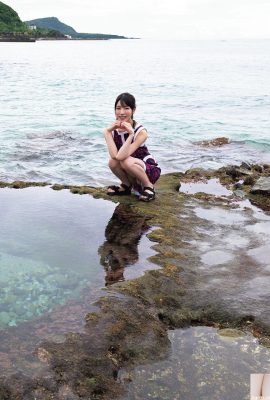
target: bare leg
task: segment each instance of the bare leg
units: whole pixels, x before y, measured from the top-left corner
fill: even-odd
[[[112,159],[110,159],[109,162],[109,166],[114,175],[118,177],[121,182],[122,183],[128,186],[128,187],[131,186],[133,178],[129,176],[125,170],[121,167],[120,161]],[[113,192],[113,190],[112,189],[108,189],[108,192]],[[120,188],[119,191],[123,190],[125,190]]]
[[[127,174],[132,176],[139,180],[141,182],[142,182],[143,186],[148,186],[152,188],[153,188],[153,184],[149,181],[148,177],[144,169],[144,162],[141,160],[133,157],[129,157],[124,160],[120,162],[121,166],[123,169]]]
[[[121,160],[121,165],[124,170],[129,174],[133,176],[139,181],[141,182],[144,187],[144,189],[143,193],[139,196],[139,200],[145,201],[149,201],[154,200],[155,196],[155,193],[154,186],[149,179],[145,171],[145,165],[143,161],[139,159],[132,157],[128,157],[128,158],[122,161]]]

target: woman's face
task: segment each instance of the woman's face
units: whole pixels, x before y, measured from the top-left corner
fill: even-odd
[[[119,101],[116,106],[115,113],[117,121],[118,120],[122,122],[131,122],[133,117],[133,114],[135,110],[132,110],[130,107],[123,103],[121,105],[121,102]]]

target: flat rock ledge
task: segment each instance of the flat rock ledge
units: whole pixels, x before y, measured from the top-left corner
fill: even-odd
[[[159,269],[148,271],[141,277],[128,281],[117,283],[107,288],[104,296],[96,303],[97,311],[85,315],[85,333],[68,332],[64,343],[49,341],[41,343],[36,350],[36,355],[46,366],[46,372],[39,376],[27,377],[22,373],[7,377],[3,373],[0,379],[0,400],[79,400],[120,398],[125,389],[117,379],[119,370],[124,367],[130,367],[165,358],[171,349],[166,330],[194,325],[214,326],[226,333],[235,330],[252,333],[263,344],[270,347],[270,303],[262,299],[262,305],[250,298],[240,302],[235,299],[236,292],[227,287],[228,277],[224,276],[224,285],[220,287],[208,287],[200,272],[201,262],[200,253],[195,243],[203,239],[200,229],[210,230],[209,223],[194,214],[194,209],[197,205],[209,208],[222,207],[226,210],[235,209],[235,195],[224,198],[202,193],[190,196],[179,192],[179,182],[205,180],[215,177],[228,188],[233,188],[237,185],[252,202],[266,211],[270,210],[269,197],[254,193],[251,189],[260,179],[270,179],[270,166],[241,166],[225,167],[215,171],[206,171],[201,169],[191,170],[184,173],[174,173],[161,176],[157,188],[157,199],[149,203],[140,202],[133,196],[109,198],[106,194],[106,189],[61,185],[52,185],[53,190],[68,189],[77,194],[87,194],[128,205],[134,212],[148,217],[148,224],[156,228],[148,236],[153,243],[156,254],[151,259]],[[1,182],[0,187],[25,187],[34,185],[25,183],[8,184]],[[239,278],[238,273],[234,271],[235,277]],[[245,182],[246,177],[252,178]],[[207,279],[214,278],[211,274]]]

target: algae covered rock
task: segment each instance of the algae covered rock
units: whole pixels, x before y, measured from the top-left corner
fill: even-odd
[[[226,137],[219,137],[211,140],[207,140],[195,142],[195,144],[199,145],[203,147],[220,147],[222,146],[230,143],[230,139]]]

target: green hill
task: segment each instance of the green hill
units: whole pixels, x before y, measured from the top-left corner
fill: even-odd
[[[63,34],[68,35],[75,39],[121,39],[119,38],[123,39],[126,37],[122,36],[108,34],[92,33],[79,33],[75,31],[72,27],[67,25],[60,21],[55,17],[47,17],[49,18],[44,18],[36,19],[28,21],[25,21],[28,26],[34,25],[40,28],[57,30]]]
[[[77,32],[71,27],[65,24],[58,20],[58,18],[54,17],[50,17],[46,18],[43,18],[31,20],[29,21],[25,21],[25,23],[29,26],[33,25],[39,27],[39,28],[56,30],[62,33],[63,34],[70,35],[72,36],[77,34]]]
[[[56,39],[66,39],[64,34],[55,29],[47,29],[39,28],[35,30],[31,30],[26,23],[22,22],[17,13],[12,8],[0,1],[0,41],[34,41],[39,38]]]
[[[16,38],[35,38],[64,39],[65,35],[69,35],[74,39],[125,39],[125,37],[116,35],[93,33],[78,33],[72,27],[65,24],[60,21],[55,17],[36,19],[24,22],[22,22],[17,13],[12,8],[0,1],[0,39],[7,38],[13,39]],[[34,25],[38,28],[34,30],[28,29],[30,25]]]
[[[0,33],[19,32],[24,32],[28,30],[28,28],[26,24],[22,22],[18,15],[12,8],[5,4],[0,1]]]

